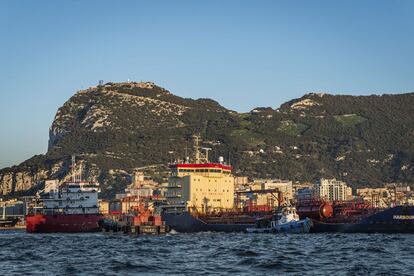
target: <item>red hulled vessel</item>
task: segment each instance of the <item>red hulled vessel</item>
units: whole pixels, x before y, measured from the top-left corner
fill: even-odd
[[[54,233],[58,232],[67,233],[92,232],[101,231],[98,223],[103,218],[100,214],[92,215],[94,214],[78,215],[54,215],[36,214],[27,216],[26,225],[26,231],[32,233]]]
[[[73,158],[72,172],[72,181],[64,183],[60,186],[57,180],[46,181],[44,190],[39,193],[34,206],[29,209],[29,213],[26,217],[26,231],[32,233],[47,233],[64,232],[68,233],[91,232],[100,231],[99,222],[103,217],[99,212],[98,201],[99,183],[81,181],[80,172],[78,179],[75,170],[74,158]]]

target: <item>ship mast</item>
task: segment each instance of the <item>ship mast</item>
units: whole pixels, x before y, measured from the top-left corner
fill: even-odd
[[[199,141],[200,137],[197,135],[193,135],[194,143],[195,160],[195,164],[200,164],[200,156],[199,145]]]
[[[200,136],[198,135],[193,135],[194,143],[194,153],[195,161],[194,159],[195,164],[202,164],[209,163],[208,156],[208,151],[212,149],[210,148],[202,148],[200,145]],[[206,152],[204,153],[203,153],[199,150],[203,150]]]
[[[75,156],[73,153],[72,158],[72,173],[71,171],[72,177],[72,182],[76,182],[76,171],[75,169],[76,165]]]
[[[3,207],[2,219],[5,220],[6,218],[6,204],[3,200],[2,198],[2,204],[3,202],[2,206],[3,204],[2,208]]]
[[[82,167],[82,163],[80,163],[79,168],[77,170],[76,159],[75,155],[72,155],[72,164],[71,166],[72,182],[82,182],[82,172],[83,168]]]

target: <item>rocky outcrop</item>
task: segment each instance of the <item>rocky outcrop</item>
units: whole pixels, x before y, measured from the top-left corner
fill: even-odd
[[[17,193],[21,193],[27,191],[31,189],[47,178],[50,174],[50,172],[43,170],[39,170],[34,173],[29,171],[16,171],[2,172],[0,175],[0,195],[7,195]]]

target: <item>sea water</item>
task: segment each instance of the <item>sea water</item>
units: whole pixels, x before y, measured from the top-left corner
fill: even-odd
[[[224,233],[171,234],[160,236],[132,236],[117,234],[94,233],[90,234],[28,234],[22,231],[1,231],[0,236],[0,275],[180,275],[271,275],[282,274],[305,275],[325,274],[338,275],[365,275],[369,274],[396,275],[414,275],[414,234],[311,234],[291,235]]]

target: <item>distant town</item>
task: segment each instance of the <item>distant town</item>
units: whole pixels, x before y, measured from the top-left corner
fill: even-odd
[[[328,179],[322,178],[314,183],[297,183],[290,180],[272,179],[250,179],[246,177],[234,177],[234,197],[230,197],[233,201],[235,207],[239,209],[258,210],[265,211],[265,209],[277,207],[278,199],[271,191],[280,191],[283,196],[283,203],[288,204],[295,204],[295,202],[310,199],[329,202],[354,201],[362,201],[369,204],[374,208],[385,208],[405,204],[414,204],[414,194],[409,186],[398,183],[390,183],[380,188],[359,188],[354,191],[345,182],[335,179]],[[131,208],[139,205],[143,198],[150,198],[175,202],[196,202],[206,196],[201,189],[188,195],[184,194],[177,194],[171,183],[157,183],[140,171],[135,171],[131,176],[132,182],[124,191],[116,194],[112,200],[99,199],[99,209],[102,214],[106,215],[128,213]],[[1,203],[3,207],[2,212],[3,217],[17,217],[24,221],[24,217],[27,212],[28,205],[34,198],[25,196],[8,200]],[[200,212],[209,210],[219,212],[223,209],[224,201],[229,199],[222,196],[225,191],[213,190],[208,198],[208,202],[201,203],[194,208]],[[44,189],[54,185],[58,185],[59,180],[46,180]]]

